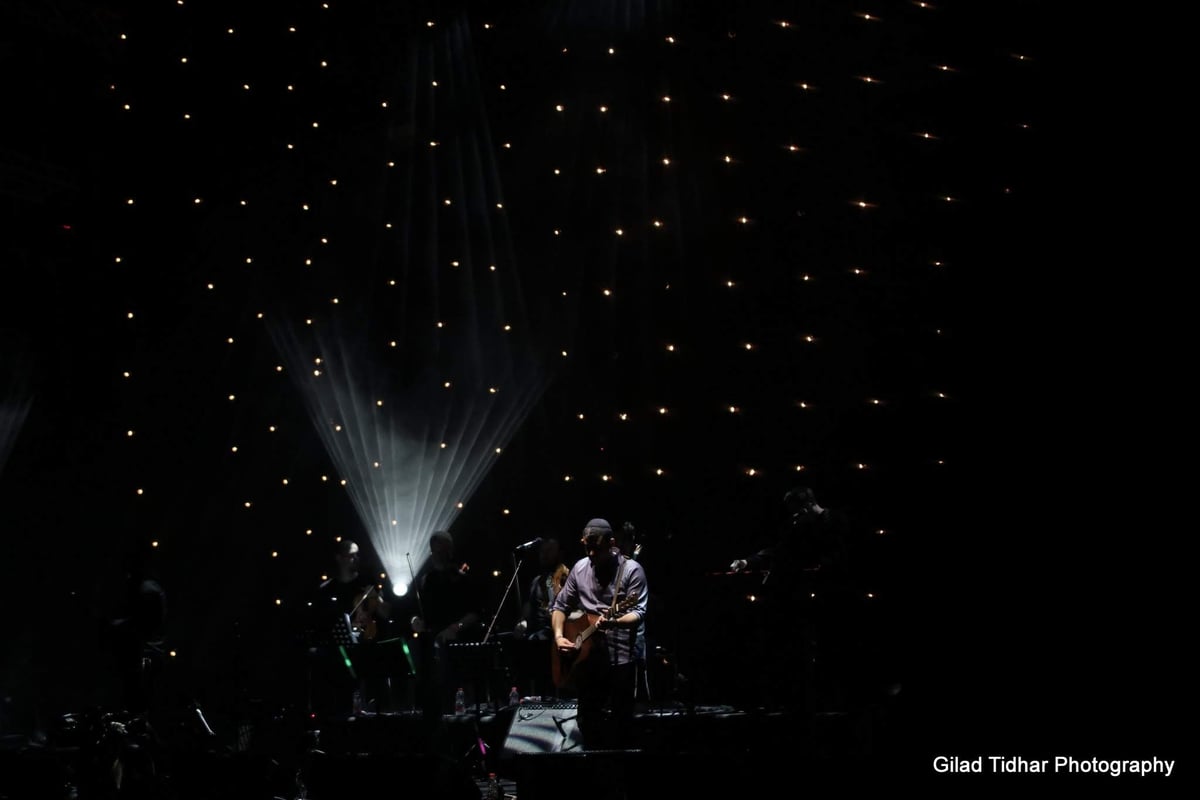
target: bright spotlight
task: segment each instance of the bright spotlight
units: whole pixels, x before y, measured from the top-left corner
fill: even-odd
[[[408,585],[402,581],[394,582],[392,588],[394,594],[399,597],[405,596],[408,590]]]

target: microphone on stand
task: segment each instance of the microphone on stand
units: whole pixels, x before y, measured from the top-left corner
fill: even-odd
[[[522,551],[532,549],[537,547],[541,544],[543,540],[540,536],[536,538],[515,547],[513,551]]]

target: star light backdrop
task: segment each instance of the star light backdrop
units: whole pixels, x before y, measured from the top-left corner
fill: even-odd
[[[915,511],[911,497],[947,503],[960,485],[972,357],[982,288],[1002,274],[1027,207],[1022,191],[1038,154],[1038,60],[1027,6],[950,3],[752,3],[593,2],[408,4],[315,2],[270,5],[162,0],[140,4],[108,3],[67,32],[32,14],[20,52],[44,70],[60,56],[73,72],[67,86],[30,85],[21,96],[37,120],[8,153],[32,154],[36,186],[8,196],[30,224],[9,253],[36,277],[29,292],[9,292],[8,326],[37,342],[5,397],[0,459],[13,447],[1,486],[15,567],[38,561],[46,536],[74,535],[52,555],[72,588],[72,606],[104,611],[119,588],[120,555],[134,537],[154,539],[163,554],[179,673],[194,684],[270,694],[307,593],[329,570],[335,540],[354,537],[389,580],[408,580],[407,553],[419,564],[431,530],[450,527],[462,557],[504,586],[512,544],[543,534],[572,543],[588,517],[634,522],[645,537],[657,594],[676,599],[706,590],[703,578],[778,524],[784,490],[809,481],[823,503],[849,511],[864,533],[870,597],[886,618],[902,606],[903,567],[952,526]],[[46,647],[50,673],[72,672]]]

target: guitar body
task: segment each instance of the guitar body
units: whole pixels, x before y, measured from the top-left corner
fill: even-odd
[[[557,689],[576,689],[581,664],[586,661],[594,646],[593,636],[598,632],[598,623],[603,619],[615,619],[624,614],[626,610],[636,603],[636,597],[623,597],[604,613],[589,613],[580,609],[571,612],[563,622],[563,637],[576,643],[576,650],[564,653],[559,650],[555,642],[552,646],[552,678]]]
[[[557,689],[577,689],[577,677],[580,666],[590,655],[595,643],[589,632],[595,630],[595,626],[602,617],[598,614],[589,614],[581,610],[572,611],[564,622],[563,629],[564,638],[576,642],[578,650],[568,653],[562,653],[556,646],[551,649],[551,668],[553,683]]]

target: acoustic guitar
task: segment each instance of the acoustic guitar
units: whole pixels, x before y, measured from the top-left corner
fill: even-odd
[[[605,614],[590,613],[577,609],[567,616],[563,626],[563,637],[574,642],[575,649],[568,652],[560,651],[556,642],[552,643],[551,658],[551,669],[554,686],[559,689],[571,689],[576,688],[580,665],[588,659],[594,646],[594,634],[599,630],[598,623],[602,620],[611,620],[623,615],[627,610],[636,604],[637,597],[630,596],[616,602]]]

